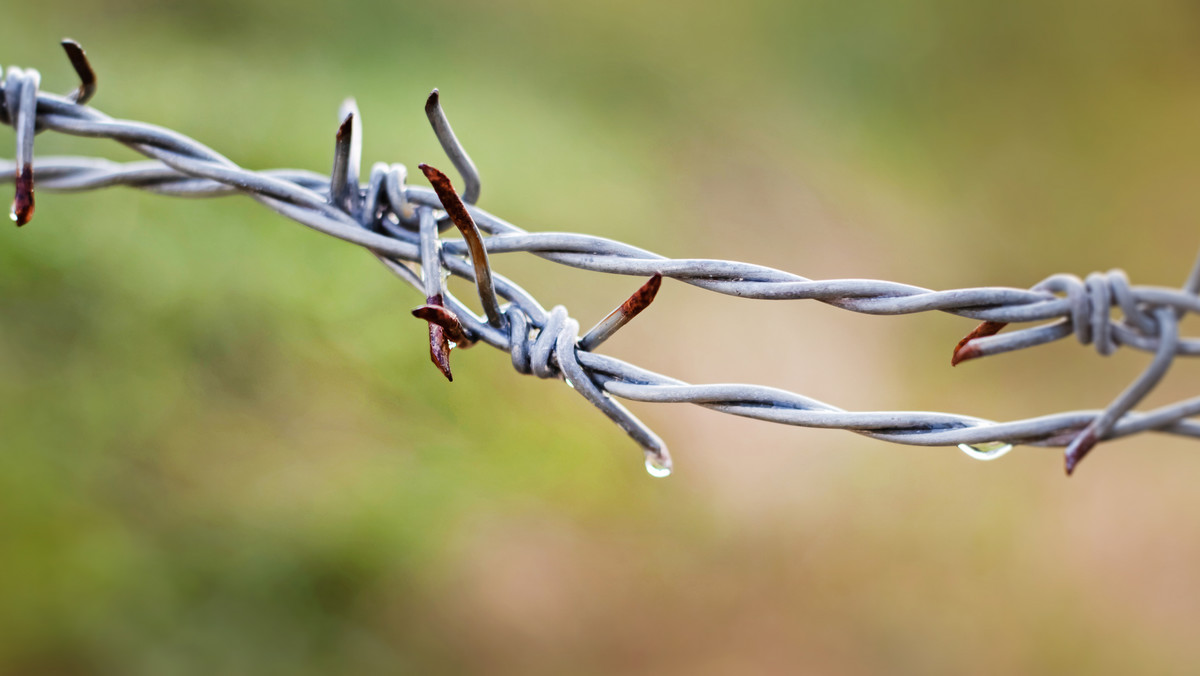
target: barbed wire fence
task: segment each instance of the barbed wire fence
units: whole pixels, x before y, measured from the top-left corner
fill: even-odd
[[[1057,273],[1029,289],[989,287],[937,291],[889,281],[858,279],[815,280],[755,264],[712,259],[671,259],[619,241],[578,233],[528,232],[475,206],[480,194],[479,173],[450,127],[435,89],[425,109],[438,140],[465,184],[460,196],[444,173],[425,164],[419,165],[434,190],[408,184],[405,165],[375,163],[364,186],[360,179],[362,120],[352,99],[342,104],[331,175],[285,169],[254,171],[242,168],[214,150],[177,132],[147,123],[114,119],[86,105],[96,91],[96,76],[81,46],[69,39],[62,44],[81,84],[65,97],[41,91],[38,71],[10,66],[0,86],[0,121],[16,130],[15,160],[0,160],[0,181],[16,184],[11,217],[21,227],[34,215],[34,187],[57,192],[78,192],[120,186],[176,197],[212,197],[242,194],[303,225],[367,249],[393,273],[425,295],[427,302],[412,313],[429,323],[430,359],[450,379],[450,350],[481,341],[508,353],[517,372],[564,381],[609,417],[643,448],[648,472],[659,477],[671,473],[672,459],[662,440],[615,399],[696,404],[728,414],[802,427],[844,429],[887,442],[925,446],[956,446],[981,461],[1001,457],[1015,445],[1064,446],[1067,474],[1100,441],[1151,431],[1200,438],[1200,395],[1147,411],[1133,410],[1167,373],[1176,356],[1200,356],[1200,339],[1180,336],[1180,320],[1188,312],[1200,312],[1200,257],[1180,289],[1132,285],[1120,269],[1080,277]],[[880,316],[941,311],[982,322],[953,348],[951,364],[1036,346],[1072,336],[1106,356],[1123,346],[1154,353],[1149,366],[1103,410],[1079,410],[1005,422],[949,413],[913,411],[854,412],[786,390],[747,384],[690,384],[593,351],[652,301],[663,277],[729,296],[775,300],[815,300],[853,312]],[[637,292],[581,338],[580,325],[561,305],[546,311],[527,291],[491,269],[490,255],[525,252],[559,264],[601,273],[650,277]],[[34,135],[43,131],[114,140],[150,159],[126,164],[90,157],[33,158]],[[444,287],[447,272],[475,283],[485,315],[478,317]],[[454,225],[463,238],[443,239],[441,233]],[[1034,324],[1001,334],[1007,324]]]

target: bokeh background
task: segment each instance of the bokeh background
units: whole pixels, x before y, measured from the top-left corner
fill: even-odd
[[[673,447],[678,471],[665,481],[645,475],[637,447],[561,383],[517,376],[505,356],[487,347],[455,352],[452,386],[429,364],[423,324],[407,313],[422,300],[357,248],[317,235],[242,198],[193,202],[117,191],[83,195],[40,194],[33,224],[0,232],[0,674],[274,674],[1195,673],[1200,666],[1200,455],[1195,444],[1152,434],[1103,445],[1066,481],[1057,450],[1020,448],[998,463],[976,463],[956,450],[896,447],[839,432],[777,427],[685,406],[632,405]],[[1180,285],[1193,259],[1200,229],[1200,13],[1194,3],[743,0],[739,3],[396,2],[52,0],[6,4],[0,14],[0,62],[39,68],[49,90],[75,86],[58,39],[80,39],[100,74],[98,109],[179,129],[249,167],[329,168],[339,101],[354,94],[365,116],[365,162],[445,163],[421,110],[432,86],[484,175],[482,206],[528,229],[591,232],[675,256],[739,258],[818,277],[879,277],[937,288],[998,284],[1026,287],[1053,273],[1125,268],[1136,283]],[[937,409],[1003,419],[1106,405],[1148,360],[1127,351],[1105,359],[1071,341],[949,368],[950,349],[973,322],[949,316],[857,317],[816,303],[735,301],[667,281],[655,305],[603,350],[692,382],[743,381],[789,388],[852,409]],[[498,269],[589,325],[639,284],[507,255],[492,259]],[[44,135],[37,152],[132,156],[112,143]],[[1197,364],[1179,363],[1150,405],[1196,394]]]

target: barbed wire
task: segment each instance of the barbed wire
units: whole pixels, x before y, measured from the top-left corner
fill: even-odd
[[[1200,356],[1200,338],[1181,337],[1178,322],[1188,312],[1200,312],[1200,257],[1181,289],[1132,285],[1120,269],[1081,278],[1057,273],[1029,289],[986,287],[937,291],[895,282],[864,279],[815,280],[751,263],[706,259],[671,259],[619,241],[578,233],[526,231],[475,206],[481,187],[478,171],[452,131],[435,89],[426,102],[426,112],[437,138],[466,185],[461,198],[443,173],[424,164],[420,167],[435,189],[408,185],[405,165],[375,163],[365,184],[360,182],[361,118],[352,98],[341,107],[331,176],[291,169],[254,171],[242,168],[216,151],[173,130],[141,122],[114,119],[86,105],[96,91],[96,77],[81,47],[69,39],[62,44],[81,82],[77,90],[64,97],[40,91],[39,72],[10,66],[0,87],[0,121],[16,130],[15,161],[0,160],[0,181],[16,183],[12,217],[18,226],[28,223],[34,211],[34,186],[51,191],[74,192],[121,186],[177,197],[211,197],[244,194],[302,225],[370,250],[395,275],[426,295],[426,303],[412,312],[429,323],[431,360],[450,379],[450,349],[481,341],[509,353],[517,372],[564,381],[615,422],[644,449],[647,470],[658,476],[670,474],[673,462],[663,441],[615,399],[696,404],[724,413],[802,427],[843,429],[892,443],[926,446],[957,446],[973,457],[987,461],[1007,453],[1013,445],[1064,446],[1067,474],[1100,441],[1151,431],[1200,438],[1200,395],[1144,412],[1133,408],[1157,385],[1177,356]],[[1040,345],[1073,335],[1105,356],[1124,346],[1154,353],[1150,365],[1106,409],[1071,411],[1006,422],[948,413],[913,411],[854,412],[786,390],[747,384],[693,385],[592,351],[651,302],[663,277],[725,295],[768,300],[815,300],[859,314],[888,315],[941,311],[983,322],[954,347],[951,364]],[[580,324],[560,305],[546,311],[526,290],[492,270],[489,255],[526,252],[559,264],[601,273],[651,277],[637,293],[580,338]],[[34,136],[43,131],[115,140],[150,159],[125,163],[90,157],[33,158]],[[444,287],[446,272],[475,283],[486,315],[480,318]],[[454,224],[463,239],[443,239],[440,234]],[[1036,323],[1033,327],[1000,333],[1008,323]]]

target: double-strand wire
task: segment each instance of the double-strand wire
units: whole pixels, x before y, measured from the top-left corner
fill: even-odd
[[[1175,357],[1200,355],[1200,339],[1179,336],[1179,320],[1188,312],[1200,312],[1200,258],[1181,289],[1131,285],[1120,270],[1080,278],[1058,273],[1029,289],[990,287],[937,291],[888,281],[857,279],[816,280],[754,264],[712,259],[671,259],[625,243],[586,234],[525,231],[473,205],[481,187],[477,170],[451,130],[435,89],[425,108],[437,137],[467,186],[461,198],[437,169],[421,165],[437,190],[407,185],[404,165],[374,164],[365,185],[360,182],[361,118],[352,100],[342,105],[331,177],[301,170],[250,171],[202,144],[172,130],[140,122],[114,119],[84,104],[96,90],[96,77],[77,43],[63,43],[82,84],[66,97],[39,91],[40,76],[32,69],[9,68],[0,90],[0,121],[16,130],[16,161],[0,161],[0,179],[17,185],[12,218],[21,226],[33,215],[33,188],[72,193],[121,185],[169,196],[204,197],[243,194],[310,228],[368,249],[394,273],[426,295],[426,304],[413,312],[430,323],[431,358],[449,378],[449,348],[482,341],[509,353],[518,372],[564,380],[641,444],[651,473],[668,474],[672,463],[664,443],[613,397],[642,402],[688,402],[730,414],[789,425],[850,430],[882,441],[921,446],[958,446],[974,457],[991,460],[1016,444],[1066,447],[1067,472],[1099,441],[1150,431],[1200,438],[1200,395],[1141,413],[1133,409],[1165,375]],[[772,300],[816,300],[853,312],[884,316],[937,310],[984,322],[956,346],[951,363],[1040,345],[1072,335],[1106,355],[1123,345],[1154,353],[1151,365],[1105,409],[1064,412],[1005,423],[950,413],[911,411],[852,412],[785,390],[746,384],[694,385],[591,351],[652,300],[662,276],[725,295]],[[489,255],[526,252],[560,264],[602,273],[651,277],[651,282],[581,339],[578,324],[561,305],[548,311],[519,286],[491,270]],[[33,161],[33,138],[42,131],[114,140],[148,157],[149,161],[122,163],[91,157],[53,157]],[[479,317],[444,288],[443,270],[475,283],[487,316]],[[439,232],[454,224],[464,239],[441,239]],[[1000,334],[1006,324],[1033,322],[1033,327]]]

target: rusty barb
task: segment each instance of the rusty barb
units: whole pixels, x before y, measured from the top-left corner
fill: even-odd
[[[976,343],[972,343],[975,339],[994,335],[1000,332],[1008,323],[1002,322],[984,321],[958,342],[954,349],[951,360],[951,365],[955,366],[964,361],[977,358],[983,355]]]
[[[95,94],[97,87],[97,77],[90,63],[87,58],[86,53],[79,43],[70,39],[64,39],[61,44],[80,81],[78,89],[68,97],[77,104],[83,105],[89,102]]]
[[[662,275],[657,272],[626,300],[585,334],[578,342],[579,348],[586,351],[593,350],[632,320],[653,302],[661,285]]]
[[[454,347],[468,348],[474,341],[468,336],[456,314],[445,306],[441,258],[441,243],[439,239],[437,222],[430,207],[420,207],[418,211],[419,217],[419,232],[421,247],[421,274],[427,303],[411,311],[414,316],[428,322],[431,360],[449,381],[453,380],[449,362],[450,351]]]
[[[35,209],[34,186],[34,175],[32,161],[34,135],[42,130],[37,126],[37,101],[40,75],[36,70],[11,67],[8,72],[4,87],[0,91],[0,122],[14,126],[17,138],[14,180],[15,193],[9,217],[20,228],[31,221]],[[60,43],[80,81],[79,87],[65,98],[70,101],[82,105],[87,103],[95,94],[97,87],[97,78],[83,48],[75,40],[65,39]],[[24,123],[15,124],[18,120]]]
[[[475,281],[481,302],[489,324],[493,327],[499,329],[504,327],[504,318],[497,298],[487,251],[479,229],[466,207],[455,191],[448,177],[439,170],[429,165],[423,163],[418,166],[432,185],[448,216],[461,233],[468,247],[473,266]]]
[[[1200,311],[1200,258],[1182,288],[1134,286],[1119,269],[1080,277],[1059,273],[1030,288],[990,287],[937,291],[884,280],[856,279],[813,280],[793,273],[737,261],[670,258],[615,240],[571,232],[528,232],[475,206],[480,193],[480,175],[450,126],[436,89],[426,99],[425,112],[438,140],[463,182],[461,196],[444,173],[426,164],[419,165],[434,189],[408,185],[405,165],[375,163],[362,181],[362,117],[352,98],[339,108],[331,172],[326,174],[290,169],[250,171],[197,141],[163,127],[112,118],[86,105],[96,92],[96,76],[81,46],[70,40],[62,43],[80,85],[65,97],[41,92],[37,70],[10,67],[0,85],[0,122],[15,129],[15,158],[0,161],[0,181],[16,185],[11,217],[20,226],[30,221],[34,211],[34,179],[40,190],[72,192],[122,186],[183,198],[243,194],[302,225],[364,248],[426,300],[411,313],[428,324],[430,359],[449,380],[451,350],[482,342],[508,353],[517,372],[566,382],[639,444],[649,473],[665,477],[673,465],[665,443],[617,400],[690,403],[723,413],[801,427],[844,430],[896,444],[958,447],[971,458],[991,461],[1018,445],[1064,447],[1068,474],[1100,442],[1150,431],[1200,439],[1200,394],[1150,410],[1134,410],[1165,375],[1176,358],[1200,355],[1200,338],[1180,336],[1181,318]],[[690,384],[597,352],[601,344],[652,302],[665,277],[711,292],[748,299],[819,301],[847,311],[882,316],[933,311],[951,313],[981,323],[954,347],[952,364],[1037,346],[1073,336],[1103,356],[1127,347],[1154,355],[1147,369],[1103,410],[1066,411],[1002,423],[954,413],[915,411],[848,411],[806,396],[769,387],[741,384]],[[627,300],[580,338],[580,324],[560,305],[547,310],[523,288],[492,270],[489,255],[524,253],[577,269],[649,279]],[[90,157],[33,157],[34,136],[43,131],[112,140],[145,156],[147,161],[124,163]],[[481,318],[448,290],[447,274],[474,282],[484,312]],[[440,238],[453,222],[462,238]]]

